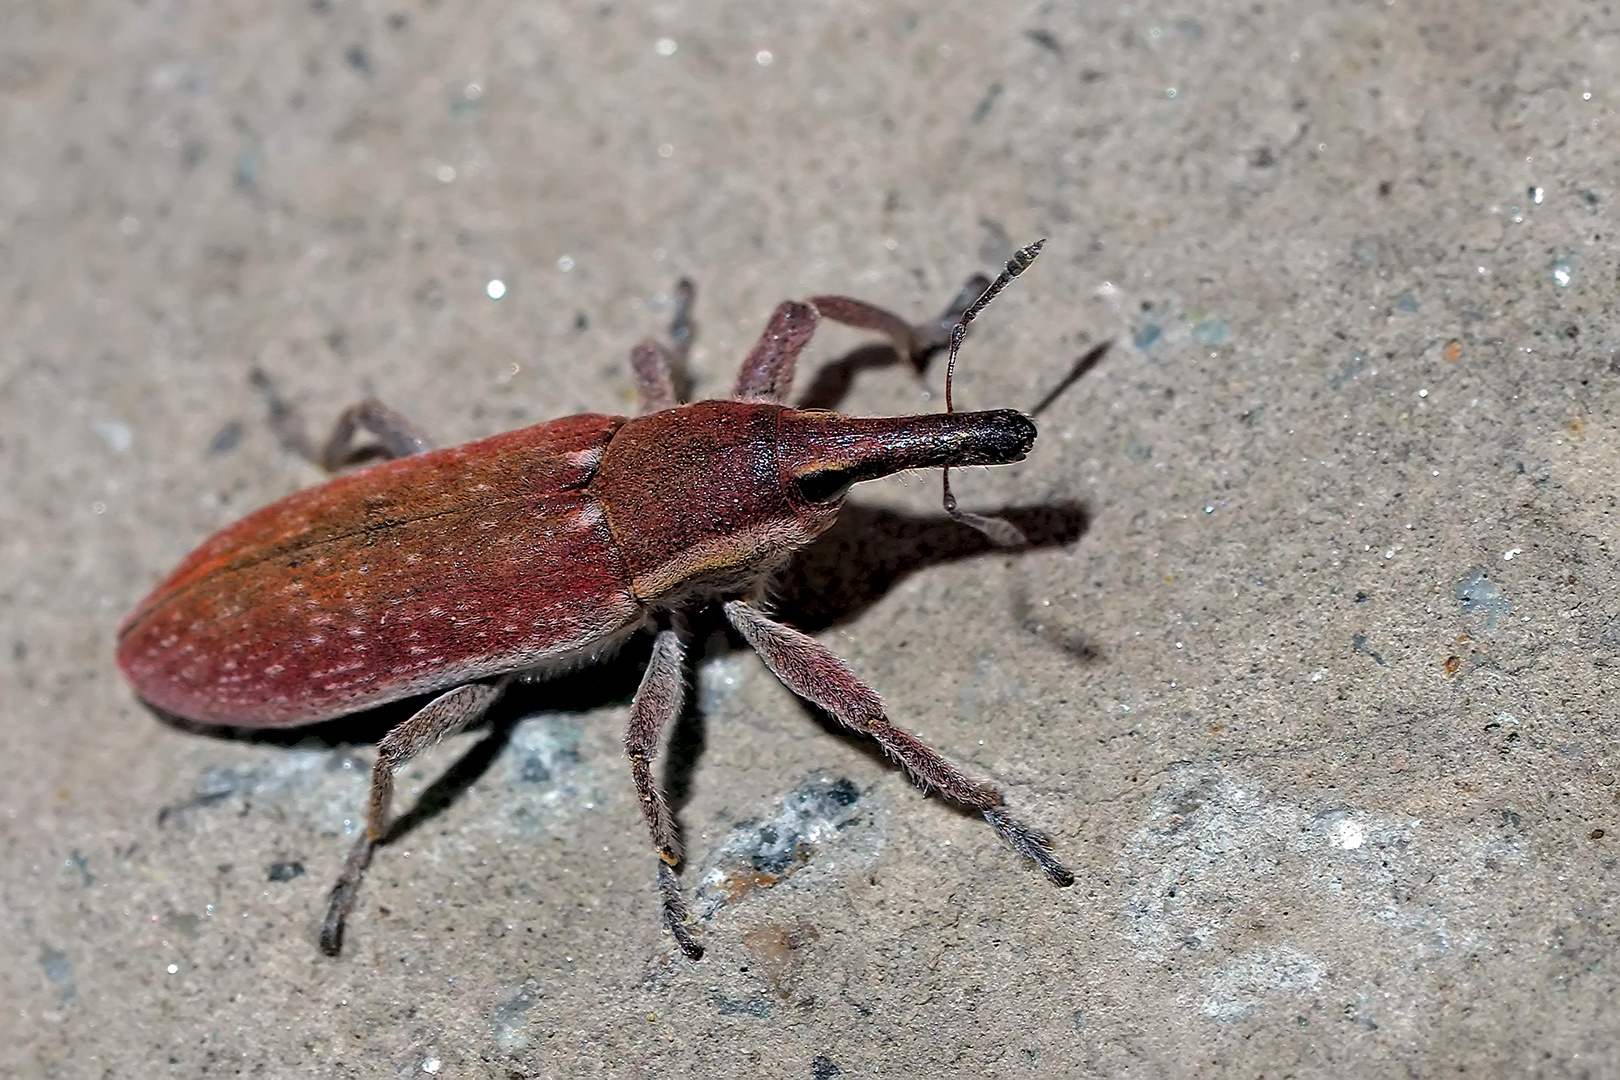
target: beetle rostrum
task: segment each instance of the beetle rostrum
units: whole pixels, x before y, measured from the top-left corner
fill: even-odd
[[[283,438],[332,470],[354,459],[358,429],[377,437],[371,454],[389,458],[273,503],[207,539],[126,618],[119,631],[118,664],[139,695],[157,709],[190,721],[247,728],[292,728],[427,694],[428,702],[379,741],[365,821],[334,887],[319,938],[324,952],[340,951],[344,923],[374,849],[389,837],[394,772],[422,750],[480,720],[514,678],[533,679],[603,657],[642,629],[656,632],[651,660],[635,697],[624,745],[657,854],[664,923],[686,956],[701,957],[676,874],[682,860],[676,831],[651,767],[663,732],[685,705],[689,608],[714,602],[788,689],[875,741],[922,786],[981,813],[1005,840],[1060,886],[1073,882],[1043,835],[1009,815],[998,792],[890,723],[878,696],[818,641],[769,617],[766,586],[790,557],[832,525],[851,485],[908,469],[1015,463],[1034,446],[1035,424],[1016,410],[868,418],[786,406],[797,360],[821,318],[882,333],[904,359],[961,343],[960,327],[1034,256],[1025,248],[995,284],[965,291],[940,319],[916,325],[861,301],[835,295],[781,304],[743,365],[730,399],[679,403],[675,376],[691,338],[685,282],[672,331],[675,349],[645,340],[631,355],[643,409],[637,417],[581,414],[443,450],[375,400],[348,409],[318,455],[307,439]],[[1009,522],[957,512],[947,490],[947,509],[1004,544],[1021,540]],[[272,398],[272,422],[287,423],[286,411]]]

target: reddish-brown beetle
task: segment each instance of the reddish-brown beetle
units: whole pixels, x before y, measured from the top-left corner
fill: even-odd
[[[971,305],[969,291],[937,322],[916,326],[861,301],[835,296],[781,304],[743,365],[731,400],[677,403],[675,352],[648,340],[631,357],[644,408],[637,418],[584,414],[437,451],[396,415],[373,400],[346,411],[319,459],[332,470],[353,457],[356,428],[370,430],[390,459],[288,497],[219,532],[200,546],[126,618],[119,631],[118,665],[143,699],[160,711],[196,722],[251,728],[292,728],[418,695],[438,695],[381,739],[372,775],[367,819],[334,888],[319,940],[334,955],[363,872],[389,830],[394,772],[414,755],[482,718],[513,678],[535,677],[599,659],[644,627],[662,624],[634,702],[625,743],[635,784],[658,856],[664,923],[687,956],[699,959],[675,872],[681,860],[675,829],[651,770],[661,731],[684,708],[685,608],[720,599],[727,619],[789,689],[875,741],[923,786],[980,812],[1006,841],[1060,886],[1073,883],[1042,835],[1009,815],[999,793],[888,722],[880,698],[815,639],[770,619],[760,607],[764,586],[789,557],[832,525],[851,484],[909,469],[1010,463],[1023,459],[1036,437],[1034,423],[1016,410],[952,413],[948,367],[946,414],[860,419],[784,405],[797,361],[820,317],[885,334],[902,357],[949,345],[952,366],[969,321],[1037,255],[1039,243],[1021,251]],[[957,511],[946,480],[946,510],[1002,544],[1022,541],[1010,523]],[[688,340],[686,283],[673,329],[677,350]]]

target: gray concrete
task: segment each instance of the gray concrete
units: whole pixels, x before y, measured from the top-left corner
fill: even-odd
[[[1611,558],[1620,449],[1616,231],[1620,10],[1599,2],[944,5],[154,3],[9,4],[0,21],[0,682],[0,1074],[23,1077],[606,1076],[1617,1075],[1614,668],[1620,660],[1620,577]],[[827,733],[752,658],[714,639],[698,673],[704,733],[683,812],[707,960],[689,966],[657,926],[653,865],[618,745],[634,675],[625,665],[525,699],[531,715],[449,804],[377,858],[341,960],[318,955],[313,929],[362,798],[369,747],[229,741],[163,727],[136,704],[110,661],[119,617],[196,542],[246,511],[319,479],[277,445],[247,374],[260,364],[317,424],[372,391],[450,441],[577,411],[629,408],[627,349],[661,324],[678,274],[700,283],[699,391],[721,392],[774,302],[839,289],[924,315],[973,272],[1044,234],[1048,253],[977,325],[957,388],[965,405],[1032,407],[1091,345],[1114,343],[1101,363],[1047,409],[1029,461],[958,478],[965,506],[1083,506],[1079,537],[1017,555],[981,555],[939,519],[935,476],[869,485],[848,528],[798,571],[787,604],[885,695],[896,721],[1008,788],[1010,804],[1050,829],[1081,883],[1051,888],[972,819],[922,797],[856,741]],[[869,413],[938,409],[939,366],[921,384],[894,368],[861,372],[843,407]],[[402,806],[479,741],[470,734],[407,772]],[[747,875],[776,820],[776,883]],[[861,339],[830,331],[815,356],[845,357]]]

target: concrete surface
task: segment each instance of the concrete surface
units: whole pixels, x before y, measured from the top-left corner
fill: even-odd
[[[1619,1075],[1614,711],[1620,579],[1611,556],[1620,450],[1616,229],[1620,11],[1607,2],[969,4],[125,3],[9,3],[0,15],[0,754],[0,1074],[22,1077],[583,1076]],[[366,727],[258,743],[173,730],[139,708],[110,661],[118,619],[192,545],[239,514],[319,478],[276,444],[248,372],[260,365],[318,426],[362,393],[375,392],[449,441],[576,411],[628,407],[627,349],[663,323],[678,274],[699,282],[698,390],[719,393],[777,300],[840,289],[926,315],[966,277],[1041,234],[1048,252],[982,319],[964,355],[958,394],[970,406],[1033,406],[1098,342],[1112,350],[1040,416],[1042,437],[1027,463],[958,478],[965,506],[1022,508],[1047,529],[1034,551],[991,555],[940,516],[935,476],[868,485],[839,532],[792,571],[783,604],[885,694],[895,720],[1006,787],[1013,807],[1050,829],[1081,883],[1052,889],[974,820],[918,795],[858,741],[828,733],[749,656],[713,636],[676,757],[705,962],[687,965],[657,925],[654,868],[618,745],[637,657],[526,696],[496,744],[465,735],[408,772],[400,802],[427,795],[415,829],[377,858],[340,960],[317,954],[313,929],[363,797]],[[864,351],[843,408],[873,413],[938,409],[939,365],[920,382]],[[815,346],[820,361],[850,356],[862,339],[836,331]]]

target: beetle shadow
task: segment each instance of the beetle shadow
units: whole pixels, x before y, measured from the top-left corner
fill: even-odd
[[[905,365],[897,351],[888,344],[873,344],[859,347],[838,360],[828,362],[818,369],[815,376],[802,393],[795,407],[802,409],[836,409],[847,398],[859,373],[897,366],[910,366],[919,378],[925,373],[931,359],[939,350],[935,349],[913,358],[911,365]]]
[[[934,566],[994,555],[1013,556],[1041,549],[1070,546],[1079,540],[1089,526],[1089,515],[1078,501],[1007,508],[995,513],[1015,525],[1029,541],[1018,549],[999,548],[978,531],[942,515],[922,516],[848,503],[833,526],[814,543],[796,554],[777,579],[771,594],[773,611],[779,619],[812,635],[859,618],[907,576]]]

